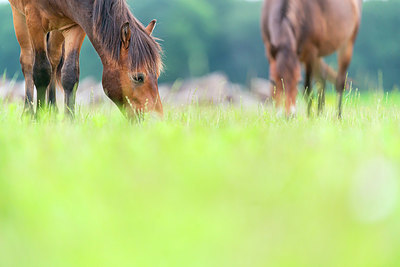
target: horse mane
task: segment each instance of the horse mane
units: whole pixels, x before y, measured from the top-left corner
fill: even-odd
[[[293,39],[295,32],[295,30],[291,22],[290,14],[289,14],[293,4],[297,4],[291,0],[277,0],[272,7],[273,10],[270,11],[270,16],[268,26],[268,33],[271,46],[274,50],[280,48],[286,47],[290,47],[293,43]]]
[[[284,0],[280,2],[280,9],[279,7],[280,13],[279,11],[280,17],[280,22],[282,22],[287,16],[287,14],[289,10],[289,0]]]
[[[151,36],[146,32],[145,28],[132,14],[125,0],[95,0],[93,10],[92,16],[95,34],[98,36],[98,40],[109,53],[114,60],[119,61],[120,53],[122,46],[121,33],[121,29],[124,23],[129,22],[131,32],[131,36],[129,50],[129,55],[132,69],[145,69],[147,72],[159,75],[162,69],[162,60],[161,58],[162,50],[156,39]]]

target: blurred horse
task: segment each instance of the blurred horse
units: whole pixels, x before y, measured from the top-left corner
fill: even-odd
[[[103,66],[103,75],[102,80],[104,91],[113,102],[122,110],[126,110],[130,116],[139,112],[153,110],[162,114],[163,110],[158,91],[158,77],[162,67],[160,46],[151,35],[156,23],[154,19],[146,28],[133,16],[124,0],[9,0],[12,8],[14,26],[16,35],[21,48],[20,62],[25,79],[26,90],[25,97],[25,112],[34,113],[33,95],[35,85],[37,93],[37,112],[45,105],[46,93],[49,104],[55,106],[55,85],[58,78],[64,90],[66,113],[73,115],[74,111],[76,90],[79,82],[79,55],[86,34],[93,45],[101,59]]]
[[[285,104],[286,114],[290,115],[296,112],[297,85],[301,75],[301,63],[305,64],[305,94],[308,104],[308,114],[310,114],[312,103],[312,77],[319,77],[323,82],[322,90],[318,93],[318,112],[322,112],[325,100],[325,79],[331,79],[335,76],[335,83],[338,96],[338,117],[342,116],[342,98],[345,86],[347,70],[352,58],[353,50],[361,19],[362,0],[264,0],[261,25],[263,38],[266,48],[266,52],[270,65],[270,79],[274,87],[274,97],[278,108],[282,103],[282,95],[286,94]],[[338,51],[338,71],[337,75],[322,61],[323,57]]]

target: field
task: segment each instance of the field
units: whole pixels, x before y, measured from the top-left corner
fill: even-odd
[[[334,96],[330,96],[324,116],[307,118],[301,100],[298,117],[289,120],[277,116],[272,107],[204,107],[195,103],[182,107],[165,107],[165,120],[150,118],[139,124],[129,124],[116,109],[101,107],[94,110],[79,109],[75,122],[45,113],[39,121],[21,120],[22,103],[2,103],[0,111],[0,266],[295,266],[398,266],[400,262],[400,198],[400,94],[352,93],[345,97],[344,117],[340,122],[335,118]]]

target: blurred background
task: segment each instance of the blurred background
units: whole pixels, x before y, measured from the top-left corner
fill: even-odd
[[[144,25],[156,18],[158,22],[154,35],[162,40],[161,44],[165,52],[164,58],[166,68],[160,79],[161,83],[173,84],[176,80],[203,76],[216,71],[225,74],[231,82],[247,86],[254,77],[268,78],[268,63],[265,57],[264,48],[260,34],[260,17],[262,1],[228,0],[157,0],[135,1],[128,0],[129,4],[135,15]],[[363,90],[380,88],[388,91],[396,89],[400,84],[399,76],[400,72],[400,0],[378,1],[365,1],[363,12],[363,17],[361,30],[356,44],[355,53],[349,73],[358,89]],[[0,73],[6,72],[7,78],[23,79],[19,63],[19,48],[14,34],[11,11],[8,2],[3,0],[0,5]],[[86,40],[81,55],[81,78],[92,77],[99,82],[102,66],[98,57],[88,40]],[[327,59],[332,66],[336,68],[335,55]]]
[[[139,0],[129,1],[134,14],[145,24],[155,18],[159,21],[154,34],[162,40],[166,69],[160,78],[162,102],[176,101],[180,106],[165,105],[164,120],[149,118],[140,123],[128,123],[114,105],[107,100],[100,86],[101,64],[90,43],[86,39],[81,56],[82,79],[78,93],[77,115],[73,123],[49,112],[34,121],[21,119],[23,104],[11,101],[14,96],[22,102],[24,85],[19,63],[19,49],[14,33],[10,6],[5,0],[0,0],[0,73],[5,75],[0,84],[0,266],[219,266],[400,266],[400,92],[395,92],[400,83],[400,0],[365,1],[362,25],[349,74],[357,87],[366,92],[361,98],[359,94],[346,94],[344,119],[337,121],[334,94],[328,95],[326,112],[320,116],[306,117],[306,102],[299,99],[299,116],[290,120],[278,116],[273,107],[255,105],[269,96],[262,89],[268,88],[268,67],[259,27],[262,2],[239,0]],[[210,103],[220,100],[241,106],[197,107],[198,98],[193,99],[193,90]],[[101,101],[110,103],[92,109],[86,107]],[[326,59],[336,68],[335,55]],[[241,108],[244,103],[256,108]],[[382,94],[383,89],[394,93]]]

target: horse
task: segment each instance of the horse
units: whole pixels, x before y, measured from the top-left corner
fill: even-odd
[[[147,27],[143,26],[132,14],[125,0],[9,0],[12,10],[15,33],[21,49],[20,61],[25,81],[25,100],[24,113],[34,114],[34,87],[36,87],[37,96],[36,113],[46,105],[46,95],[48,106],[56,108],[56,85],[57,81],[61,84],[64,91],[65,111],[68,115],[74,116],[76,90],[79,82],[79,54],[86,34],[99,56],[103,65],[102,82],[104,93],[123,111],[131,117],[137,116],[138,112],[154,111],[162,115],[163,109],[158,90],[158,78],[162,69],[162,49],[152,34],[156,24],[156,20],[151,21]]]
[[[282,103],[282,97],[285,93],[285,110],[287,116],[294,115],[296,110],[297,85],[301,76],[301,64],[305,65],[305,89],[304,94],[308,104],[308,115],[310,115],[312,104],[312,77],[318,77],[323,81],[323,85],[318,95],[318,112],[321,113],[324,107],[325,99],[325,81],[330,78],[334,80],[338,97],[338,118],[342,117],[342,99],[346,81],[347,70],[350,64],[353,53],[355,40],[360,26],[362,6],[362,0],[264,0],[261,23],[262,35],[266,50],[266,54],[270,64],[270,79],[273,87],[276,106],[280,107]],[[323,62],[322,58],[335,52],[338,56],[338,72],[336,73]]]

